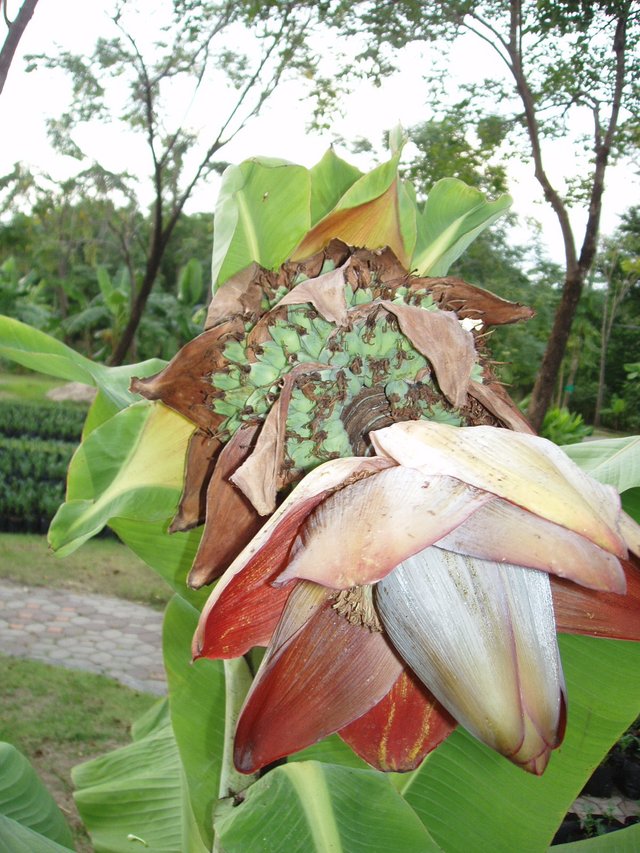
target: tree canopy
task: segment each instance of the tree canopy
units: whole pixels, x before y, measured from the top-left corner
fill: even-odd
[[[434,98],[446,97],[451,75],[447,62],[449,45],[460,35],[472,36],[498,59],[505,73],[492,75],[479,67],[476,81],[468,86],[454,108],[463,118],[470,101],[489,116],[496,113],[496,105],[509,137],[533,163],[535,175],[545,199],[555,213],[565,252],[565,283],[528,412],[535,426],[539,426],[551,399],[577,307],[596,252],[606,169],[613,159],[628,148],[629,140],[636,140],[640,114],[640,56],[637,49],[640,36],[640,8],[629,0],[572,3],[530,0],[446,0],[424,3],[414,0],[400,0],[391,4],[384,2],[338,3],[326,9],[328,20],[348,33],[367,33],[366,46],[355,60],[379,79],[392,68],[403,47],[417,41],[436,43],[444,58],[441,68],[424,70],[434,84]],[[547,144],[562,137],[572,140],[576,155],[573,163],[567,164],[566,175],[556,175]],[[580,234],[573,225],[571,208],[583,208],[587,222]],[[571,138],[574,127],[588,120],[591,126],[579,142]]]

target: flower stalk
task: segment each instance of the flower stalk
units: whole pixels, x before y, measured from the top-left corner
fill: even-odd
[[[252,674],[244,657],[223,660],[225,680],[225,702],[224,735],[218,797],[220,802],[237,797],[258,778],[256,774],[243,774],[236,769],[233,759],[235,733],[239,715],[252,683]],[[216,813],[214,809],[214,841],[211,853],[224,853],[215,830]]]

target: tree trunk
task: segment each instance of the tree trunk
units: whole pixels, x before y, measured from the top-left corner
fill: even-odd
[[[14,21],[8,24],[9,28],[3,45],[0,51],[0,93],[2,92],[10,66],[21,38],[35,10],[38,0],[24,0],[22,5]]]
[[[535,101],[522,64],[522,0],[510,0],[511,27],[508,49],[517,90],[524,106],[525,120],[535,166],[535,175],[544,192],[545,198],[556,214],[562,232],[566,259],[566,275],[562,299],[556,314],[548,343],[533,390],[527,414],[535,430],[540,430],[546,411],[552,400],[556,381],[586,277],[593,264],[596,251],[604,185],[604,179],[617,126],[625,81],[626,26],[631,4],[625,3],[619,12],[612,48],[616,58],[615,84],[612,95],[610,116],[604,133],[596,110],[594,133],[594,146],[595,160],[590,193],[588,217],[579,258],[576,259],[575,243],[566,205],[558,192],[551,184],[544,168],[539,135],[540,130]]]
[[[158,274],[166,243],[161,248],[156,248],[149,258],[141,286],[133,302],[129,319],[119,339],[109,360],[109,364],[113,366],[121,365],[125,360],[134,342],[135,336],[139,325],[148,299]]]
[[[584,281],[584,273],[578,268],[566,277],[561,301],[556,313],[551,333],[534,386],[530,405],[528,411],[528,418],[536,431],[540,430],[546,411],[552,400],[556,379],[559,373],[569,336],[573,319],[582,293]]]
[[[610,326],[608,322],[608,296],[606,296],[604,301],[603,314],[601,328],[601,334],[599,368],[598,385],[595,407],[594,420],[594,427],[600,427],[601,423],[601,412],[604,398],[606,367],[606,357],[610,335]]]

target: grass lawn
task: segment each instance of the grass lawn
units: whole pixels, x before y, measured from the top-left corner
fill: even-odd
[[[129,730],[132,723],[156,701],[157,697],[135,692],[101,676],[54,667],[37,662],[0,656],[0,680],[2,700],[0,711],[0,739],[13,744],[30,760],[63,812],[72,829],[78,852],[90,853],[92,848],[73,801],[70,771],[73,766],[130,742]]]
[[[98,539],[90,540],[74,553],[64,558],[58,558],[49,550],[45,536],[34,534],[0,533],[0,578],[10,580],[30,586],[45,586],[81,592],[105,594],[162,608],[171,596],[171,589],[160,577],[116,539]]]
[[[27,401],[45,400],[47,391],[64,384],[64,380],[57,378],[33,372],[19,373],[7,372],[0,370],[0,399],[6,400]]]

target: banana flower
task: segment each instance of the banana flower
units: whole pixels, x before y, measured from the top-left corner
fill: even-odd
[[[566,697],[555,629],[639,639],[640,572],[629,562],[629,550],[640,553],[640,528],[622,512],[616,491],[587,477],[553,444],[536,436],[485,426],[456,428],[423,420],[389,425],[371,434],[376,456],[330,460],[307,475],[224,574],[202,614],[194,644],[194,655],[221,658],[239,656],[258,644],[268,649],[238,721],[234,761],[240,770],[248,773],[337,731],[368,762],[383,770],[411,770],[458,724],[527,771],[541,775],[564,733]],[[556,626],[554,598],[561,618]]]
[[[615,491],[588,478],[555,446],[535,435],[493,374],[485,343],[488,327],[531,317],[531,311],[457,279],[411,276],[389,249],[354,249],[335,239],[316,255],[271,271],[254,265],[226,281],[212,299],[205,332],[189,343],[159,375],[134,382],[133,389],[178,411],[197,426],[188,451],[183,495],[171,531],[206,523],[188,582],[196,588],[221,577],[201,616],[193,647],[194,657],[233,658],[259,645],[268,649],[237,723],[235,766],[247,774],[336,732],[372,765],[383,770],[411,770],[459,724],[526,771],[540,775],[563,736],[567,702],[555,630],[639,640],[640,572],[628,556],[640,552],[639,528],[622,511]]]

